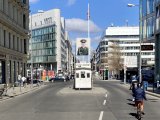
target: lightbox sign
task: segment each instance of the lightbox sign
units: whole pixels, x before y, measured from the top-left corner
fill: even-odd
[[[153,50],[153,45],[141,45],[141,51],[146,51]]]

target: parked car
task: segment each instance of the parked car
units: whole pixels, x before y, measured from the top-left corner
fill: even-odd
[[[49,80],[50,82],[59,81],[65,81],[66,80],[64,76],[55,76],[54,78],[50,78]]]
[[[54,81],[54,77],[48,79],[50,80],[48,81],[53,82]]]

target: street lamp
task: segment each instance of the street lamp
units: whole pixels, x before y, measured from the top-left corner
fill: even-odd
[[[140,48],[139,48],[139,81],[140,83],[142,82],[142,73],[141,72],[142,59],[141,59],[141,43],[143,42],[141,40],[139,36],[139,43],[140,43]],[[131,3],[127,4],[128,7],[139,7],[139,5],[136,4],[131,4]],[[140,20],[140,8],[139,8],[139,20]],[[139,31],[140,31],[140,21],[139,21]],[[141,33],[139,32],[139,33]],[[139,35],[140,36],[140,35]]]
[[[139,5],[128,3],[130,4],[127,4],[128,7],[132,7],[139,6]]]
[[[31,44],[31,85],[33,88],[33,54],[32,49],[33,51],[32,46],[33,48],[32,43],[32,38],[33,40],[32,33],[32,12],[30,16],[31,17],[30,20],[31,24],[30,28],[31,26],[30,31],[31,38],[30,36]]]

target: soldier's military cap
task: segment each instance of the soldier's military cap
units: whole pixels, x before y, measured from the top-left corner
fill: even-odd
[[[83,39],[79,41],[82,43],[86,43],[86,41],[87,40]]]

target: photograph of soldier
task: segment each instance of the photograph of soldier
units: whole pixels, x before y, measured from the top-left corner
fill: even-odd
[[[82,39],[81,41],[80,39],[81,45],[82,46],[78,48],[77,55],[88,55],[88,47],[86,47],[86,42],[88,42],[84,39]]]

